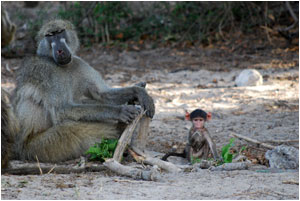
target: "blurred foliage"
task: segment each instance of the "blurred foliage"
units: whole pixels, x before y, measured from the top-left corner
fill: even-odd
[[[37,18],[29,18],[28,21],[28,28],[29,34],[31,38],[35,38],[42,25],[43,25],[46,20],[48,16],[47,12],[44,11],[44,10],[40,10],[36,12]],[[23,19],[27,19],[26,15],[20,12],[21,13],[16,13],[17,18],[22,21]]]
[[[209,43],[220,40],[226,40],[226,38],[230,38],[230,34],[236,31],[240,31],[244,33],[254,33],[256,28],[262,26],[271,27],[275,24],[280,24],[288,26],[294,22],[283,2],[186,2],[150,2],[145,8],[133,9],[131,2],[66,2],[60,10],[58,15],[62,18],[72,21],[78,29],[80,38],[85,45],[102,42],[103,43],[115,43],[119,41],[136,40],[154,40],[160,42],[167,42],[198,41],[202,43]]]
[[[124,39],[123,35],[127,32],[127,27],[123,25],[122,20],[126,20],[129,16],[131,11],[128,7],[126,2],[69,2],[69,4],[66,4],[65,8],[61,8],[59,12],[59,16],[63,19],[67,19],[74,23],[74,25],[78,28],[79,32],[79,37],[84,40],[84,42],[89,44],[93,42],[99,43],[101,38],[103,43],[108,43],[112,40],[117,39]]]

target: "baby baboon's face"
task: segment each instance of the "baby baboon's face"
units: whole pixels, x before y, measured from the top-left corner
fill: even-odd
[[[72,55],[69,47],[67,43],[68,41],[66,31],[62,29],[63,30],[57,30],[49,32],[46,33],[45,37],[50,46],[52,51],[52,55],[55,62],[56,63],[59,65],[65,65],[71,62],[72,58]]]
[[[204,126],[205,121],[204,118],[200,117],[195,117],[197,118],[193,118],[192,120],[194,127],[194,128],[198,129],[202,129]]]

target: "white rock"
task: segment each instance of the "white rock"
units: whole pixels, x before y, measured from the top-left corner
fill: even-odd
[[[258,86],[263,84],[263,80],[262,76],[257,70],[253,69],[244,69],[235,80],[236,85],[239,86]]]

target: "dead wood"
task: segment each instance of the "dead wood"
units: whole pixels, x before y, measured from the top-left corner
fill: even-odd
[[[231,136],[236,137],[240,139],[242,139],[252,143],[258,144],[260,146],[270,149],[274,149],[275,147],[275,146],[265,143],[259,141],[254,139],[252,139],[248,137],[237,134],[232,133]]]
[[[227,171],[240,170],[244,170],[248,169],[248,168],[250,164],[247,162],[240,162],[236,163],[225,163],[219,166],[215,167],[211,167],[210,170],[213,171]]]
[[[292,180],[289,180],[281,182],[284,184],[288,184],[299,185],[299,181]]]
[[[91,164],[84,166],[78,167],[80,166],[69,164],[61,164],[43,163],[39,163],[39,164],[31,162],[27,162],[19,161],[15,160],[10,162],[10,168],[0,170],[2,174],[24,175],[41,175],[41,171],[43,173],[51,174],[49,173],[62,174],[78,173],[89,172],[97,172],[102,171],[107,169],[102,165],[100,164]]]
[[[143,150],[146,146],[148,132],[149,126],[151,120],[152,119],[144,115],[140,120],[134,133],[131,141],[131,145]]]
[[[265,144],[267,142],[272,143],[296,143],[300,141],[298,140],[294,139],[296,140],[272,140],[264,141]]]
[[[118,143],[114,153],[113,159],[117,161],[118,162],[120,162],[122,158],[124,152],[127,146],[131,141],[133,134],[134,131],[139,121],[145,113],[146,112],[142,110],[141,112],[131,124],[127,126],[125,130],[123,132],[119,140],[118,139]]]
[[[202,161],[193,165],[195,166],[202,169],[208,169],[216,164],[215,163],[214,161],[200,160]]]
[[[150,171],[137,169],[138,168],[134,168],[127,166],[125,166],[113,159],[108,159],[104,162],[104,166],[108,168],[110,170],[120,175],[130,177],[136,179],[140,179],[150,181],[157,181],[161,180],[161,178],[158,172],[154,169]]]
[[[146,154],[136,147],[132,146],[130,147],[132,148],[129,153],[131,154],[138,163],[143,163],[154,166],[155,165],[156,165],[160,168],[172,173],[177,173],[181,171],[181,169],[172,163],[165,161],[164,161],[160,159],[151,157]]]

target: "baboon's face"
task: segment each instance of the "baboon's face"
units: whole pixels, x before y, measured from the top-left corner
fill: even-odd
[[[68,43],[66,31],[64,30],[58,30],[56,31],[48,32],[45,36],[46,39],[50,46],[52,51],[52,55],[54,60],[56,64],[61,65],[65,65],[71,62],[72,58],[72,55],[69,47],[67,43]]]
[[[194,128],[198,129],[202,129],[203,128],[205,123],[205,119],[201,117],[195,117],[197,118],[193,118],[192,121],[192,122],[194,126]]]

